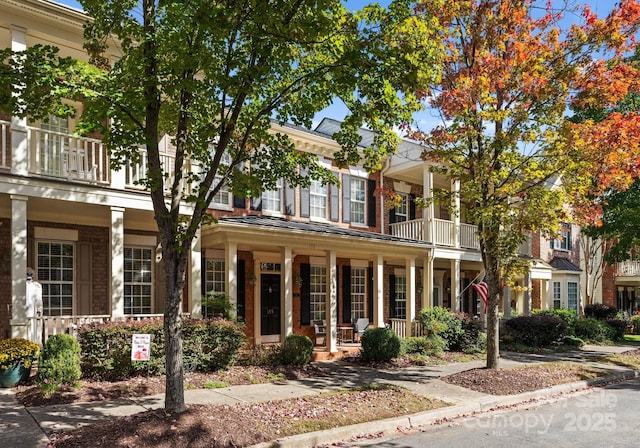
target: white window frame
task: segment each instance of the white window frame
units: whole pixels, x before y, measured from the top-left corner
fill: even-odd
[[[554,238],[552,241],[552,248],[555,250],[559,250],[568,251],[572,250],[572,227],[570,223],[561,223],[561,238]]]
[[[576,311],[576,315],[579,316],[579,291],[578,282],[574,281],[567,281],[567,309]],[[572,287],[576,288],[572,292]]]
[[[406,319],[406,293],[407,279],[406,275],[396,275],[395,280],[395,298],[394,296],[395,304],[395,318],[400,319]]]
[[[233,197],[232,192],[225,183],[218,192],[212,199],[210,205],[212,208],[230,211],[233,211]],[[222,169],[226,169],[232,162],[231,156],[226,151],[222,157],[218,168],[218,172]],[[213,189],[223,180],[222,177],[216,174],[211,188]]]
[[[409,195],[406,193],[396,192],[401,198],[399,205],[395,209],[395,222],[405,222],[409,220]]]
[[[328,188],[326,184],[323,185],[320,181],[312,180],[309,189],[309,206],[310,218],[314,219],[327,220],[328,206]]]
[[[350,182],[350,220],[351,224],[355,224],[365,226],[366,224],[367,209],[366,204],[366,179],[355,177],[351,177]]]
[[[272,190],[264,191],[262,195],[262,213],[269,215],[275,215],[279,216],[283,215],[283,207],[284,199],[283,195],[284,191],[283,185],[284,183],[281,178],[277,183],[276,189]]]
[[[326,320],[326,265],[312,265],[310,267],[310,313],[312,321],[319,320]]]
[[[75,301],[75,268],[76,246],[74,241],[50,240],[40,239],[36,241],[36,255],[37,259],[36,270],[39,282],[42,286],[43,316],[68,316],[74,314],[73,310]],[[59,245],[61,250],[59,255],[51,255],[51,247],[55,245]],[[46,244],[49,248],[48,254],[40,253],[40,244]],[[64,246],[70,246],[72,251],[70,257],[64,254]],[[59,266],[52,266],[51,260],[59,258]],[[64,306],[65,297],[70,299],[71,303],[67,306]],[[52,290],[58,290],[58,293],[52,295]],[[64,260],[68,260],[71,259],[71,266]],[[46,257],[48,266],[43,265]],[[58,305],[52,306],[52,302],[56,302]],[[71,288],[70,293],[67,289]],[[71,277],[69,280],[69,273]]]
[[[205,258],[204,268],[205,272],[204,285],[206,294],[213,293],[225,293],[226,288],[225,267],[225,263],[224,259],[216,258]]]
[[[350,286],[351,308],[351,318],[354,322],[358,319],[367,317],[366,308],[367,303],[366,290],[366,278],[367,268],[363,267],[356,267],[352,266],[350,276]]]
[[[557,281],[554,281],[552,285],[553,290],[552,303],[552,309],[558,309],[562,308],[561,282]]]
[[[127,245],[124,249],[124,277],[123,281],[124,289],[124,314],[128,315],[149,314],[153,313],[154,301],[154,255],[155,249],[151,247],[145,246]],[[140,258],[130,258],[132,264],[131,269],[127,269],[127,251],[137,251],[139,250],[148,255],[148,259],[144,256]],[[146,272],[144,264],[136,265],[140,262],[143,263],[148,261],[148,280],[145,280]],[[133,278],[135,273],[139,270],[142,278]],[[131,273],[132,279],[127,279],[128,273]],[[148,297],[148,305],[142,301]],[[136,305],[136,299],[141,301]],[[130,288],[131,292],[127,293]],[[146,292],[148,287],[148,295]]]

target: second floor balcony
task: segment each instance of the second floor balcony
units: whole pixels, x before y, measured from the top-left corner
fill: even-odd
[[[620,262],[616,264],[616,275],[619,277],[640,277],[640,260],[625,260],[627,261]]]
[[[77,136],[30,126],[26,130],[26,143],[19,152],[12,148],[12,133],[11,124],[6,121],[0,121],[0,170],[35,177],[61,180],[88,185],[108,187],[116,189],[143,190],[144,186],[140,182],[146,176],[147,152],[140,148],[140,163],[128,163],[118,171],[111,170],[110,157],[107,149],[101,139]],[[168,151],[161,152],[161,163],[170,173],[173,169],[176,157]],[[164,188],[168,191],[172,178],[167,178]],[[26,172],[22,172],[17,166],[21,163],[26,167]],[[188,163],[185,170],[189,170],[193,167]]]

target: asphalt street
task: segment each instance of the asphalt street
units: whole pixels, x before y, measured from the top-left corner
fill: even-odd
[[[525,447],[576,447],[583,448],[587,446],[628,447],[639,447],[640,429],[638,415],[640,407],[640,378],[600,388],[593,388],[586,392],[573,393],[567,397],[555,398],[534,407],[523,406],[513,409],[484,413],[477,417],[460,419],[439,425],[427,427],[389,440],[369,443],[365,446],[404,448],[424,447],[435,448],[482,447],[502,448]]]

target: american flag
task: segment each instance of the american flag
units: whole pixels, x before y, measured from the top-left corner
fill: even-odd
[[[472,285],[474,289],[478,295],[481,299],[484,305],[484,311],[486,314],[488,302],[488,286],[484,279],[480,282]]]

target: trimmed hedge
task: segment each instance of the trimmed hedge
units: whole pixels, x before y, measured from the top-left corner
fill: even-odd
[[[614,319],[617,315],[618,311],[615,307],[600,303],[586,305],[584,309],[584,313],[586,318],[592,318],[603,321],[603,320]]]
[[[575,310],[564,309],[560,309],[546,310],[533,310],[532,314],[534,315],[553,316],[558,317],[566,323],[565,335],[574,335],[574,330],[575,324],[578,318],[577,314]]]
[[[293,334],[286,337],[282,349],[282,362],[286,365],[301,365],[308,364],[312,361],[313,353],[313,343],[310,338],[305,335],[299,335]]]
[[[124,379],[139,375],[144,376],[162,375],[165,371],[164,331],[162,318],[154,320],[95,323],[79,327],[78,336],[82,351],[81,363],[83,376],[101,380],[113,380]],[[183,361],[185,370],[214,371],[227,367],[235,360],[245,337],[241,326],[233,322],[221,319],[203,320],[189,319],[184,321],[182,326],[183,342]],[[146,361],[131,361],[131,334],[151,334],[150,360]]]
[[[562,339],[565,334],[566,327],[566,323],[558,317],[549,315],[534,315],[530,316],[522,316],[513,318],[506,321],[505,324],[508,334],[514,342],[533,347],[542,347],[551,345]]]
[[[385,328],[370,328],[365,331],[361,338],[361,358],[365,361],[390,361],[400,355],[401,343],[400,339],[391,329]]]
[[[636,315],[632,317],[631,318],[630,322],[633,327],[633,334],[636,335],[640,335],[640,315]]]
[[[81,349],[79,344],[75,337],[67,334],[57,334],[48,338],[46,342],[40,358],[36,378],[36,382],[41,390],[48,394],[55,392],[60,385],[68,385],[75,386],[81,377],[80,355]]]
[[[609,319],[604,322],[612,328],[614,332],[613,335],[613,340],[623,340],[626,333],[627,325],[627,321],[623,319]]]
[[[604,322],[593,318],[584,318],[586,319],[581,319],[576,322],[575,331],[575,336],[584,340],[584,341],[597,342],[603,342],[614,339],[615,331],[611,326]]]

